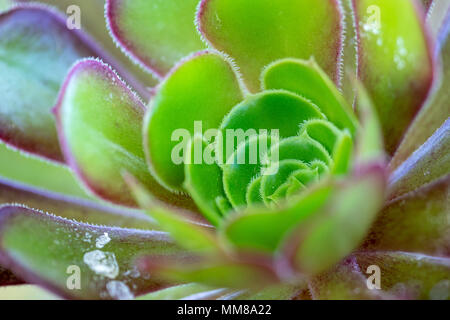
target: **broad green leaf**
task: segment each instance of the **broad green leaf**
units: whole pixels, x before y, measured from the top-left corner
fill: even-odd
[[[94,0],[90,1],[82,0],[38,0],[41,2],[47,3],[60,9],[70,16],[70,13],[66,13],[71,5],[76,5],[80,7],[81,13],[81,25],[84,30],[94,37],[96,42],[101,44],[102,47],[118,61],[120,61],[120,66],[114,66],[120,74],[131,73],[136,79],[136,81],[126,78],[127,82],[133,87],[142,98],[149,98],[151,93],[148,87],[157,85],[158,81],[157,77],[145,70],[139,65],[138,65],[128,56],[123,53],[122,47],[118,46],[116,42],[112,39],[110,29],[106,19],[105,22],[105,0]],[[100,15],[104,17],[103,19],[99,19]]]
[[[389,178],[389,198],[392,199],[401,195],[407,193],[416,189],[450,173],[450,119],[447,119],[443,125],[418,149],[391,174]]]
[[[54,120],[53,116],[50,111],[56,101],[58,92],[66,74],[72,64],[83,57],[105,57],[107,61],[113,65],[118,64],[105,55],[95,43],[80,30],[69,30],[66,26],[66,17],[56,11],[39,5],[34,4],[17,6],[0,14],[0,93],[2,97],[0,104],[0,139],[10,145],[28,152],[42,156],[55,161],[62,162],[63,158],[58,142]]]
[[[181,254],[180,249],[173,244],[165,233],[154,231],[142,231],[131,229],[110,228],[84,224],[18,206],[5,206],[0,209],[0,240],[2,244],[0,251],[0,263],[8,268],[25,281],[38,284],[65,298],[102,299],[130,299],[137,295],[152,291],[161,287],[161,283],[140,273],[135,267],[134,260],[136,256],[146,254],[152,256],[157,256],[177,253]],[[76,285],[76,276],[71,278],[78,270],[80,277],[80,290],[71,290],[69,285]]]
[[[215,225],[219,223],[222,215],[221,208],[224,204],[218,205],[217,198],[224,199],[221,201],[227,201],[222,181],[222,172],[220,168],[216,163],[214,157],[211,157],[212,163],[206,163],[204,159],[203,155],[208,145],[206,144],[201,136],[196,136],[190,143],[188,151],[185,160],[185,178],[184,187],[189,193],[203,214],[209,221]],[[196,154],[200,156],[201,163],[196,163]]]
[[[97,56],[94,48],[84,41],[80,33],[70,33],[66,27],[65,21],[58,13],[36,6],[30,7],[17,7],[0,14],[0,93],[2,97],[0,104],[0,138],[8,144],[21,149],[58,161],[63,161],[57,138],[54,120],[50,111],[55,102],[59,88],[70,66],[78,59],[85,56]]]
[[[128,72],[135,76],[137,81],[131,81],[127,78],[126,80],[137,92],[143,98],[149,98],[150,93],[149,86],[153,86],[157,84],[157,79],[150,73],[134,63],[128,56],[124,55],[121,49],[112,39],[106,22],[104,17],[105,9],[105,0],[39,0],[39,2],[53,6],[57,8],[68,16],[70,23],[74,22],[76,17],[76,9],[73,5],[80,7],[80,20],[81,28],[94,38],[96,42],[102,46],[113,58],[120,62],[120,65],[114,65],[115,69],[123,76]],[[24,3],[36,2],[35,0],[19,0]],[[105,59],[105,55],[101,58]]]
[[[136,95],[125,84],[110,67],[97,60],[87,59],[79,62],[71,70],[61,91],[55,111],[61,144],[68,163],[74,170],[85,185],[98,196],[115,203],[131,206],[135,206],[135,202],[128,188],[121,175],[121,170],[126,170],[140,179],[157,197],[181,206],[189,206],[189,200],[184,197],[174,195],[162,188],[149,173],[142,145],[142,123],[145,111],[145,107]]]
[[[450,115],[450,89],[450,31],[450,6],[447,13],[447,18],[439,32],[435,52],[439,60],[440,57],[440,68],[439,73],[436,78],[432,93],[411,125],[405,135],[390,164],[391,171],[393,171],[417,149],[443,124],[446,119],[445,115]]]
[[[138,204],[145,210],[147,214],[157,221],[161,229],[169,233],[180,245],[188,250],[197,252],[216,253],[219,249],[215,236],[211,229],[206,225],[201,225],[190,220],[189,216],[182,212],[178,212],[164,204],[153,198],[151,194],[135,178],[126,173],[124,177],[134,196]]]
[[[252,129],[257,133],[261,130],[267,130],[266,134],[271,135],[274,129],[279,131],[279,137],[283,138],[297,135],[300,124],[307,120],[316,119],[324,119],[325,117],[320,111],[318,107],[307,100],[295,94],[282,90],[273,90],[250,96],[241,103],[233,108],[231,112],[224,118],[220,128],[226,137],[226,130],[234,130],[237,135],[238,131],[250,134]]]
[[[243,99],[243,94],[237,77],[231,65],[220,54],[206,51],[194,55],[177,66],[160,85],[150,104],[144,126],[144,145],[151,170],[157,178],[160,183],[170,190],[183,191],[182,186],[184,179],[184,154],[177,151],[177,145],[187,149],[190,139],[196,134],[206,133],[208,129],[218,128],[223,118],[231,109],[235,105]]]
[[[448,256],[450,252],[450,228],[449,221],[450,195],[450,174],[443,178],[412,192],[406,194],[388,203],[385,207],[379,214],[370,231],[362,247],[364,250],[373,251],[397,251],[420,252],[432,255]]]
[[[386,298],[391,299],[394,297],[381,293],[377,290],[370,290],[367,285],[367,279],[363,274],[366,270],[360,270],[354,257],[349,257],[329,270],[326,271],[312,278],[309,282],[309,286],[311,294],[314,300],[376,300]]]
[[[441,300],[448,300],[450,297],[450,259],[446,258],[440,258],[424,255],[417,253],[393,252],[361,252],[354,255],[361,269],[365,271],[369,266],[374,265],[378,266],[381,270],[381,284],[382,290],[391,294],[398,298],[414,300],[422,299]]]
[[[340,51],[342,44],[343,29],[340,10],[337,1],[332,0],[316,1],[312,6],[310,0],[260,0],[256,2],[252,0],[202,0],[197,17],[200,32],[214,47],[230,55],[236,62],[243,74],[244,80],[251,91],[255,92],[260,90],[260,75],[264,67],[276,60],[289,57],[307,59],[313,56],[318,63],[335,82],[339,82],[339,64],[341,57]]]
[[[382,205],[384,200],[384,189],[385,185],[383,168],[375,166],[362,169],[356,174],[337,184],[334,191],[325,205],[307,220],[298,224],[297,228],[293,229],[292,234],[285,244],[290,247],[294,245],[297,249],[294,256],[297,268],[304,272],[314,274],[324,271],[352,252],[362,242]]]
[[[124,52],[138,63],[158,76],[163,76],[182,58],[191,53],[206,48],[195,28],[194,19],[198,0],[135,0],[131,1],[117,0],[106,0],[105,14],[111,35],[120,46]]]
[[[384,134],[386,149],[389,154],[393,154],[407,128],[424,102],[430,89],[433,77],[433,65],[430,47],[424,28],[423,16],[417,10],[413,1],[405,0],[360,0],[355,2],[355,10],[359,35],[359,64],[360,76],[376,106]]]
[[[293,227],[317,212],[326,202],[332,191],[331,186],[327,183],[324,183],[307,190],[300,195],[285,203],[285,205],[275,209],[255,206],[248,208],[242,212],[230,216],[219,229],[224,239],[237,248],[250,250],[275,251],[289,230]]]
[[[53,213],[61,217],[74,220],[85,223],[115,227],[155,230],[157,227],[156,223],[150,219],[144,214],[138,211],[115,207],[102,205],[92,201],[79,199],[40,189],[0,178],[0,204],[19,203],[35,209]]]
[[[283,59],[270,64],[264,71],[262,77],[262,85],[263,89],[283,89],[297,94],[313,102],[324,113],[328,120],[341,129],[347,128],[353,135],[357,126],[357,121],[352,110],[334,84],[313,58],[308,61],[296,59]]]

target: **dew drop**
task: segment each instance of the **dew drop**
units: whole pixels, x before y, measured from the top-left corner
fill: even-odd
[[[108,233],[105,232],[103,235],[99,236],[96,240],[96,247],[100,249],[102,248],[111,241],[111,239],[108,234]]]
[[[119,267],[116,260],[114,253],[110,252],[104,252],[100,250],[96,250],[85,253],[83,259],[84,263],[93,271],[97,274],[113,279],[116,278],[119,273]]]
[[[111,281],[107,283],[106,288],[108,292],[108,293],[112,298],[120,300],[129,300],[134,299],[134,296],[127,285],[120,281]]]

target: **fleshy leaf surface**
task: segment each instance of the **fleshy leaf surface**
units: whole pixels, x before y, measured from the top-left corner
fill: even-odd
[[[424,18],[412,1],[406,0],[391,1],[387,0],[360,0],[354,2],[358,28],[359,42],[359,72],[361,78],[376,106],[383,130],[387,150],[389,154],[393,154],[407,128],[423,104],[430,89],[433,78],[433,60],[429,41],[424,28]]]
[[[383,203],[385,185],[384,168],[375,164],[370,167],[362,168],[353,176],[337,185],[337,189],[323,208],[309,219],[299,224],[286,241],[286,247],[295,246],[295,262],[297,267],[304,272],[312,273],[323,272],[358,247],[363,240]]]
[[[379,214],[371,229],[362,247],[366,251],[398,251],[419,252],[431,255],[442,256],[450,256],[450,227],[449,223],[450,195],[450,175],[447,176],[428,185],[399,197],[389,202]]]
[[[450,296],[450,259],[446,258],[440,258],[421,254],[402,252],[392,252],[380,251],[378,252],[358,253],[354,255],[361,269],[365,271],[372,265],[379,266],[381,273],[381,289],[386,292],[400,299],[410,299],[415,300],[420,299],[443,300],[448,300]]]
[[[206,133],[208,129],[217,129],[223,118],[231,109],[244,98],[239,81],[235,72],[231,65],[225,60],[223,56],[217,53],[205,51],[196,54],[180,63],[159,86],[156,94],[150,103],[149,111],[147,112],[144,127],[144,145],[151,170],[160,183],[170,190],[183,191],[182,185],[184,181],[184,156],[183,152],[176,153],[177,146],[188,148],[190,139],[197,133]]]
[[[209,225],[205,225],[197,224],[192,221],[182,212],[177,212],[163,203],[160,203],[149,194],[143,185],[138,182],[135,178],[126,173],[125,179],[138,203],[141,207],[145,209],[147,214],[156,220],[160,227],[167,232],[183,247],[194,252],[207,252],[209,253],[217,251],[218,247],[214,234]]]
[[[12,270],[17,275],[26,281],[39,284],[66,298],[101,299],[131,299],[136,295],[152,291],[160,288],[161,284],[153,279],[139,273],[134,264],[134,259],[136,255],[146,254],[151,256],[181,253],[180,249],[169,239],[166,233],[155,231],[142,231],[131,229],[126,229],[102,227],[84,224],[18,206],[5,206],[0,209],[0,263]],[[73,285],[78,285],[71,280],[70,275],[80,271],[80,290],[68,289]]]
[[[215,225],[219,224],[222,214],[222,205],[231,207],[225,194],[222,179],[222,172],[216,161],[210,161],[213,163],[206,163],[202,155],[201,163],[196,163],[196,152],[202,152],[201,155],[207,152],[208,145],[201,136],[195,136],[192,140],[189,146],[185,160],[185,178],[184,187],[189,193],[203,214],[207,217],[209,221]],[[212,156],[210,160],[216,160]],[[222,204],[217,202],[222,200]]]
[[[105,14],[112,38],[119,43],[125,53],[133,58],[141,65],[160,77],[167,73],[180,59],[191,53],[206,48],[196,30],[194,19],[198,0],[136,0],[132,1],[120,0],[106,0]]]
[[[335,82],[339,82],[339,64],[341,57],[342,35],[342,18],[338,2],[333,0],[318,1],[312,6],[310,0],[281,0],[277,1],[267,0],[261,0],[256,2],[252,0],[202,0],[197,17],[200,32],[210,42],[212,46],[230,55],[236,62],[243,74],[245,83],[252,92],[260,91],[260,75],[264,67],[276,60],[289,57],[307,59],[313,55],[318,63]]]
[[[278,276],[270,260],[265,257],[256,256],[258,257],[250,256],[247,261],[235,261],[229,258],[218,258],[198,257],[189,260],[178,257],[154,259],[150,257],[143,257],[138,260],[139,269],[144,273],[148,273],[156,275],[164,279],[180,282],[198,282],[217,287],[225,287],[229,286],[242,289],[257,288],[275,284],[279,282]]]
[[[389,178],[389,198],[392,199],[401,195],[412,191],[422,186],[450,173],[450,119],[447,119],[443,125],[418,149],[392,173]]]
[[[54,119],[50,111],[56,101],[58,92],[71,65],[82,57],[101,57],[119,69],[119,64],[108,55],[88,36],[81,30],[69,30],[66,25],[66,17],[60,13],[47,7],[36,4],[13,6],[10,10],[0,13],[0,48],[1,62],[0,93],[2,97],[0,104],[0,139],[12,146],[31,153],[36,154],[55,161],[62,162],[63,158],[58,142]],[[138,84],[133,77],[125,72],[126,80],[133,84]]]
[[[0,138],[8,144],[32,153],[41,155],[52,160],[62,161],[63,159],[59,146],[53,117],[50,111],[56,100],[59,88],[70,66],[78,59],[88,56],[98,56],[97,51],[80,32],[70,32],[66,27],[65,20],[58,13],[36,6],[17,7],[0,14],[0,68],[1,72],[0,83],[0,93],[2,97],[0,104]]]
[[[84,200],[56,193],[0,178],[0,204],[19,203],[31,208],[51,212],[56,214],[61,217],[74,220],[85,223],[115,227],[156,230],[158,225],[144,214],[144,213],[132,210],[103,205],[89,200]]]
[[[372,290],[368,289],[365,276],[362,273],[354,257],[349,257],[329,270],[312,278],[309,282],[309,286],[312,297],[316,300],[372,300],[381,299],[384,297],[390,297],[387,295],[382,295],[376,290]]]
[[[282,89],[293,92],[311,101],[320,108],[327,118],[330,121],[339,128],[343,129],[347,128],[350,132],[354,133],[357,125],[357,121],[350,107],[345,100],[334,84],[326,74],[313,59],[308,61],[295,59],[283,59],[270,64],[264,71],[262,77],[262,82],[263,89]]]
[[[393,171],[427,140],[446,120],[445,115],[450,116],[450,90],[450,57],[450,6],[447,12],[447,16],[439,30],[438,38],[436,42],[436,46],[435,53],[436,57],[439,61],[440,73],[436,75],[435,82],[431,93],[426,102],[406,133],[390,164],[391,171]]]
[[[125,84],[110,67],[97,60],[87,59],[76,64],[71,70],[61,91],[55,113],[57,119],[58,133],[66,160],[89,189],[99,196],[112,202],[130,206],[134,206],[135,202],[126,184],[122,178],[121,173],[124,169],[134,175],[139,176],[141,180],[157,197],[180,206],[189,206],[190,201],[185,197],[174,195],[160,186],[150,174],[148,170],[142,145],[142,123],[145,111],[145,107],[139,99]]]

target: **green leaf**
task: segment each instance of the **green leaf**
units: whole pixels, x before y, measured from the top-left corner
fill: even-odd
[[[366,90],[360,81],[353,79],[354,86],[356,87],[357,97],[356,106],[361,124],[358,130],[356,140],[356,162],[361,163],[369,163],[375,161],[384,161],[385,156],[382,130],[379,121],[375,108]]]
[[[119,63],[113,67],[124,77],[127,72],[136,77],[135,82],[128,78],[125,79],[142,98],[149,99],[151,92],[149,88],[157,84],[157,79],[150,73],[134,63],[128,56],[124,55],[121,49],[111,38],[108,26],[104,19],[105,11],[105,0],[95,0],[91,1],[81,0],[39,0],[39,3],[43,3],[57,8],[68,16],[71,23],[75,17],[72,5],[79,6],[81,14],[80,17],[81,28],[87,33],[93,37],[96,43],[100,45],[113,58],[119,62]],[[33,0],[20,0],[21,3],[37,2]],[[107,60],[105,56],[102,56],[103,60]]]
[[[271,138],[266,135],[254,135],[249,138],[238,146],[237,150],[231,156],[223,166],[223,186],[226,194],[232,205],[235,207],[245,206],[247,202],[246,199],[246,195],[249,185],[253,179],[260,175],[263,167],[262,158],[265,155],[264,150],[269,150],[271,143]]]
[[[433,65],[430,47],[424,28],[424,17],[420,14],[412,1],[406,0],[391,1],[387,0],[360,0],[355,3],[355,11],[359,30],[359,64],[360,76],[369,93],[376,105],[383,131],[387,150],[389,154],[393,154],[407,128],[424,102],[430,89],[433,77]]]
[[[268,204],[272,201],[276,202],[280,196],[282,197],[286,194],[274,195],[282,185],[286,183],[289,183],[288,179],[292,176],[298,171],[308,169],[308,166],[304,162],[297,160],[290,159],[288,160],[283,160],[275,164],[277,167],[277,172],[272,175],[263,175],[261,182],[261,195],[265,203]],[[274,172],[270,166],[268,171]],[[275,198],[271,197],[275,195]]]
[[[262,77],[262,82],[263,89],[283,89],[297,94],[309,100],[319,107],[320,110],[324,113],[328,120],[341,129],[347,128],[353,135],[357,126],[357,121],[352,110],[334,84],[313,58],[308,61],[296,59],[283,59],[270,64],[264,71]]]
[[[390,175],[389,180],[389,200],[412,191],[450,173],[450,119],[448,119],[432,136]]]
[[[450,181],[450,175],[447,176],[412,192],[408,193],[389,202],[379,214],[370,231],[362,247],[366,251],[396,251],[419,252],[432,255],[442,256],[448,256],[450,253],[450,230],[448,221],[449,207]]]
[[[338,129],[331,123],[325,120],[316,119],[314,120],[310,120],[303,123],[300,128],[300,136],[306,133],[310,137],[318,142],[327,150],[330,155],[332,154],[336,143],[342,133],[339,129]]]
[[[272,154],[277,150],[279,154],[279,160],[286,160],[293,159],[298,160],[311,165],[315,161],[320,161],[328,165],[333,161],[330,156],[324,147],[318,142],[308,136],[308,135],[304,133],[301,135],[288,138],[281,140],[278,144],[273,146],[269,153],[269,157],[272,157]]]
[[[165,233],[154,231],[140,231],[132,229],[126,229],[102,227],[84,224],[18,206],[5,206],[0,209],[0,240],[2,244],[0,251],[0,263],[10,269],[21,278],[28,282],[38,284],[66,298],[101,299],[129,299],[136,295],[159,289],[162,284],[139,273],[134,264],[134,258],[138,255],[146,254],[152,256],[157,256],[167,254],[181,253],[180,249],[171,242]],[[80,270],[80,290],[71,290],[67,284],[75,284],[76,270]],[[74,278],[69,277],[75,274]]]
[[[369,290],[367,284],[367,280],[360,269],[354,256],[346,259],[332,268],[312,278],[309,282],[309,286],[311,294],[314,300],[364,300],[391,299],[394,298],[377,290]]]
[[[191,220],[187,214],[182,212],[178,212],[157,200],[133,177],[129,173],[125,173],[124,178],[131,190],[139,205],[146,210],[146,213],[157,221],[161,229],[166,231],[183,247],[191,251],[206,253],[215,253],[220,250],[214,234],[208,225],[202,225]]]
[[[335,184],[335,190],[325,205],[307,220],[300,223],[293,229],[292,234],[286,241],[286,246],[296,248],[295,257],[296,267],[303,272],[315,274],[324,271],[353,251],[363,240],[383,203],[385,183],[384,178],[384,169],[376,165],[372,167],[360,168],[359,172],[343,181]]]
[[[106,0],[105,14],[111,35],[120,46],[124,52],[138,63],[160,77],[167,73],[180,59],[191,53],[206,48],[196,30],[194,19],[198,0],[136,0],[132,1],[116,0]]]
[[[63,194],[84,198],[90,197],[80,185],[76,178],[68,167],[54,162],[45,161],[40,157],[35,157],[25,153],[10,148],[4,144],[0,142],[0,176],[12,180],[17,181]]]
[[[374,265],[379,266],[381,270],[381,284],[383,291],[386,291],[400,299],[419,300],[417,299],[448,300],[450,297],[449,293],[450,284],[449,280],[450,274],[450,259],[428,256],[417,253],[391,252],[365,252],[354,254],[361,269],[366,271],[369,266]]]
[[[184,179],[184,167],[183,163],[184,155],[180,156],[179,162],[173,156],[178,144],[187,147],[191,137],[200,132],[194,132],[196,123],[201,131],[205,132],[209,129],[218,128],[223,118],[231,109],[235,105],[244,98],[235,72],[231,65],[220,54],[211,52],[202,52],[194,55],[180,64],[170,74],[160,85],[156,94],[152,100],[146,118],[144,126],[144,145],[151,170],[157,178],[160,183],[170,190],[183,191],[182,186]]]
[[[276,60],[289,57],[307,59],[313,56],[319,64],[335,82],[339,82],[339,61],[341,57],[340,49],[342,45],[342,28],[341,13],[337,2],[332,0],[321,1],[311,5],[311,0],[260,0],[256,2],[252,0],[202,0],[197,17],[200,32],[214,47],[230,55],[236,62],[242,71],[246,83],[251,91],[255,92],[260,89],[260,75],[264,67]]]
[[[250,129],[254,129],[257,134],[259,130],[267,130],[266,134],[270,134],[272,130],[279,130],[279,136],[283,138],[297,135],[300,124],[307,120],[316,119],[324,119],[325,117],[316,106],[307,100],[295,94],[282,90],[273,90],[250,96],[240,104],[233,108],[231,112],[226,116],[221,125],[221,130],[226,137],[226,130],[231,130],[247,132]]]
[[[41,189],[24,185],[24,184],[0,178],[0,204],[19,203],[35,209],[42,210],[54,213],[61,217],[74,220],[85,223],[115,227],[153,230],[157,229],[157,224],[141,212],[134,210],[102,205],[92,201],[67,196]]]
[[[306,190],[296,198],[290,200],[285,205],[275,209],[270,209],[265,207],[259,206],[250,207],[238,214],[232,215],[227,219],[219,229],[224,239],[237,248],[249,250],[259,250],[269,252],[275,251],[289,230],[293,227],[317,212],[326,202],[332,190],[331,186],[327,183],[322,183],[319,185]]]
[[[222,172],[219,166],[215,162],[207,163],[203,160],[204,149],[208,146],[201,136],[196,136],[191,141],[185,160],[185,178],[184,187],[189,193],[201,211],[209,221],[215,225],[219,223],[222,215],[221,211],[223,206],[228,202],[224,190],[222,179]],[[201,163],[195,164],[195,154],[201,152],[202,152]],[[217,200],[218,198],[225,203],[218,205]],[[209,160],[215,160],[214,158]]]
[[[98,46],[83,32],[79,30],[69,30],[66,26],[66,17],[58,12],[40,5],[18,5],[0,14],[0,94],[2,98],[0,105],[0,139],[13,147],[59,162],[63,162],[63,157],[59,145],[53,116],[50,111],[55,103],[61,85],[68,70],[73,63],[83,57],[105,57],[107,61],[113,65],[118,65],[115,61],[106,56]]]
[[[97,60],[87,59],[76,64],[70,71],[60,95],[55,111],[61,144],[67,161],[87,187],[98,196],[115,203],[131,206],[135,206],[135,202],[127,186],[121,176],[121,171],[126,170],[140,178],[143,182],[157,197],[181,206],[189,206],[189,199],[174,195],[160,186],[149,173],[142,145],[142,135],[141,130],[145,109],[143,104],[110,67]]]
[[[343,133],[340,137],[335,146],[332,157],[333,159],[333,166],[331,172],[336,175],[343,175],[347,173],[351,168],[351,164],[353,153],[353,141],[349,133]]]
[[[66,28],[65,21],[59,14],[39,6],[14,7],[13,9],[0,13],[0,68],[1,72],[0,81],[0,94],[2,98],[0,105],[0,139],[13,146],[44,157],[61,162],[63,158],[59,146],[53,117],[50,111],[55,102],[59,88],[70,66],[77,60],[85,56],[94,56],[98,55],[92,46],[83,38],[79,32],[72,33]],[[65,49],[62,55],[61,48]]]
[[[277,284],[280,281],[271,261],[267,257],[253,256],[247,257],[241,261],[236,261],[232,258],[201,258],[193,259],[193,261],[178,257],[168,258],[162,258],[157,260],[143,256],[139,261],[139,268],[143,273],[146,272],[159,278],[166,279],[177,282],[196,282],[215,287],[232,287],[238,289],[259,289],[269,285]]]
[[[438,35],[437,43],[435,53],[440,59],[440,68],[439,73],[436,77],[435,83],[431,94],[417,116],[411,124],[393,158],[390,164],[391,171],[393,171],[427,140],[447,119],[443,115],[450,115],[450,92],[448,89],[450,85],[450,15],[447,10],[447,17]]]

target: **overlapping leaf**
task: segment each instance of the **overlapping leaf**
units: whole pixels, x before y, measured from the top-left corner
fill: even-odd
[[[340,77],[339,68],[343,31],[342,18],[338,2],[333,0],[316,1],[313,6],[309,0],[280,0],[275,2],[270,0],[261,0],[256,2],[251,0],[203,0],[200,5],[197,20],[200,32],[214,47],[225,52],[235,60],[243,74],[245,82],[252,92],[260,90],[260,75],[264,67],[276,60],[289,57],[307,59],[313,55],[318,63],[335,82],[339,82]]]
[[[187,197],[173,195],[160,186],[149,173],[145,159],[142,143],[142,123],[145,111],[145,107],[139,99],[114,72],[110,67],[97,60],[89,59],[77,63],[71,70],[61,91],[55,111],[58,127],[58,132],[65,157],[70,166],[75,170],[81,180],[98,196],[116,203],[133,206],[135,203],[127,186],[120,175],[123,170],[127,170],[134,175],[139,176],[142,182],[158,197],[181,206],[189,206],[189,201]]]
[[[140,274],[134,264],[134,258],[138,255],[146,254],[156,256],[172,254],[182,254],[179,248],[172,243],[165,233],[156,231],[141,231],[133,229],[126,229],[102,227],[80,223],[18,206],[3,206],[0,210],[0,263],[7,268],[13,269],[15,274],[26,281],[41,285],[64,297],[91,299],[131,299],[136,295],[145,293],[160,288],[162,284],[148,276]],[[77,278],[78,274],[80,282],[78,290]]]

